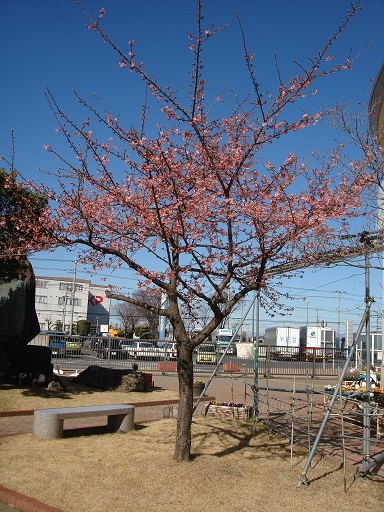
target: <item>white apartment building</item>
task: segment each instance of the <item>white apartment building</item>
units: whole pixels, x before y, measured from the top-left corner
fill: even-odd
[[[65,331],[70,333],[70,325],[76,324],[78,320],[90,320],[92,325],[92,330],[99,331],[99,325],[109,325],[110,305],[110,299],[106,297],[105,292],[108,288],[105,286],[92,284],[90,280],[78,279],[64,278],[56,277],[36,276],[35,307],[41,330],[51,330],[57,322],[61,322]]]

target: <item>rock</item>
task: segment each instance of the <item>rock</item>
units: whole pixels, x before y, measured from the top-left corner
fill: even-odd
[[[47,376],[44,374],[38,374],[32,381],[32,385],[39,387],[46,387],[47,383]]]
[[[49,382],[47,388],[48,389],[52,391],[67,391],[67,389],[66,385],[62,382],[60,378],[56,377],[53,377]]]
[[[111,369],[93,365],[81,372],[78,376],[73,379],[73,382],[105,390],[112,390],[128,392],[137,391],[146,391],[147,387],[146,383],[142,374],[134,370],[128,369]]]

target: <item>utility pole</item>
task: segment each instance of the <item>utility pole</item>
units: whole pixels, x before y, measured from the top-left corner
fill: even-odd
[[[226,326],[229,330],[230,326],[230,315],[228,315],[226,321]],[[231,296],[231,292],[230,285],[228,287],[228,303],[230,300]]]
[[[65,295],[63,298],[63,306],[62,325],[62,330],[65,334],[65,330],[66,312],[67,298],[68,288],[66,283],[65,285]]]
[[[77,259],[75,259],[74,264],[74,273],[72,285],[71,302],[71,320],[70,324],[69,335],[73,335],[73,327],[74,309],[75,295],[76,281],[77,261]]]
[[[341,311],[340,307],[341,301],[341,293],[345,293],[345,292],[341,290],[337,290],[336,293],[338,293],[338,313],[337,332],[337,338],[340,345],[340,319]]]

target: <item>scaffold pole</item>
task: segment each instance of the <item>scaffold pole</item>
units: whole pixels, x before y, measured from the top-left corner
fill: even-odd
[[[371,306],[374,301],[372,297],[366,298],[366,306],[357,332],[349,354],[346,360],[328,407],[323,419],[303,470],[299,477],[298,486],[307,483],[307,473],[315,453],[323,432],[339,393],[341,389],[342,382],[348,369],[362,331],[366,322]],[[368,378],[368,371],[367,376]]]

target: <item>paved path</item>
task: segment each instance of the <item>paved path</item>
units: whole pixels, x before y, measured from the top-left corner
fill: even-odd
[[[309,410],[306,392],[300,395],[299,391],[307,388],[307,379],[303,377],[279,377],[274,379],[258,378],[258,384],[260,388],[259,403],[259,419],[281,434],[289,438],[292,434],[292,420],[294,425],[294,441],[306,446],[313,443],[326,409],[324,402],[327,396],[314,394]],[[345,455],[347,466],[356,472],[361,468],[363,448],[362,441],[362,426],[359,418],[353,417],[343,421],[345,432],[345,449],[341,441],[341,421],[340,412],[335,405],[333,414],[325,427],[318,449],[323,455],[332,457],[336,463],[341,464]],[[205,393],[219,402],[241,404],[252,406],[254,399],[252,388],[253,380],[248,376],[223,374],[214,378]],[[22,433],[32,432],[33,415],[0,417],[0,435],[14,435]],[[164,404],[135,408],[135,423],[147,422],[163,418]],[[67,435],[75,435],[77,427],[95,428],[100,425],[100,418],[87,418],[66,421]],[[178,380],[176,374],[165,375],[155,372],[153,379],[155,387],[178,391]],[[324,391],[324,384],[336,384],[335,378],[324,378],[309,380],[308,387],[316,391]],[[370,448],[372,457],[382,457],[384,448],[383,442],[377,439],[372,431]],[[384,482],[384,465],[383,461],[371,470],[376,477]],[[22,511],[44,512],[48,510],[44,504],[35,504],[34,508],[20,507]],[[7,512],[20,510],[0,502],[0,512]],[[202,401],[194,414],[203,414],[207,402]],[[196,379],[208,381],[209,375],[195,375]],[[308,428],[310,418],[310,430]]]

